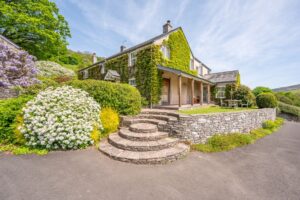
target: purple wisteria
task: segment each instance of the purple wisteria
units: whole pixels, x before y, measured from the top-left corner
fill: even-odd
[[[14,50],[10,48],[6,45],[0,43],[0,87],[8,87],[19,86],[26,87],[39,82],[36,78],[37,72],[34,61],[34,57],[28,54],[27,52]]]

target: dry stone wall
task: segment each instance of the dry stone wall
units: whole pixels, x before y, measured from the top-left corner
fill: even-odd
[[[242,133],[248,133],[254,129],[261,128],[264,121],[269,120],[275,120],[276,116],[276,109],[270,108],[266,108],[264,109],[259,109],[244,111],[223,113],[205,114],[190,115],[186,115],[180,114],[178,122],[169,122],[170,130],[171,134],[175,137],[177,137],[184,141],[188,141],[192,143],[201,143],[205,142],[208,138],[215,134],[224,134],[237,132]]]

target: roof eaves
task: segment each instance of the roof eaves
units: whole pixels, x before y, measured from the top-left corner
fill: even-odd
[[[21,47],[16,44],[4,36],[2,35],[0,35],[1,38],[5,40],[5,41],[9,43],[15,47],[19,49],[21,49]]]

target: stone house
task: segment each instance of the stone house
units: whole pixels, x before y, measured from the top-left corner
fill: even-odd
[[[192,51],[181,27],[173,29],[170,21],[163,25],[163,30],[162,34],[129,48],[122,45],[119,52],[113,55],[78,71],[79,79],[94,79],[125,82],[137,87],[143,96],[147,96],[147,100],[152,98],[146,95],[153,90],[143,91],[144,85],[155,82],[155,80],[147,82],[140,80],[151,76],[142,72],[148,70],[147,65],[144,66],[140,59],[147,60],[150,66],[155,60],[155,69],[160,79],[158,94],[159,96],[158,100],[152,102],[154,105],[162,107],[171,107],[178,108],[183,106],[187,107],[196,105],[209,104],[214,98],[218,98],[224,96],[225,85],[236,82],[239,76],[239,71],[233,71],[213,73],[211,69],[197,58]],[[147,54],[149,59],[145,58],[145,50],[151,47],[156,46],[162,57],[160,61],[156,62],[154,54]],[[216,89],[215,95],[212,99],[212,88]],[[143,73],[144,77],[138,77]],[[116,76],[116,80],[111,78]]]

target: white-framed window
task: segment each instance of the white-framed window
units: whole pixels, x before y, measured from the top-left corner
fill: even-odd
[[[104,74],[105,72],[105,65],[106,64],[102,63],[99,65],[101,74]]]
[[[216,90],[216,98],[225,98],[225,86],[220,86],[222,87],[217,87]]]
[[[193,70],[194,70],[194,59],[192,57],[190,60],[190,69]]]
[[[136,79],[134,78],[130,78],[129,80],[129,84],[133,86],[136,86]]]
[[[161,46],[161,51],[164,57],[168,59],[170,59],[170,50],[168,46],[164,45]]]
[[[129,66],[134,66],[136,64],[137,58],[137,52],[132,52],[130,53],[129,54]]]
[[[198,70],[198,74],[202,76],[203,74],[203,67],[201,66],[199,66],[197,70]]]
[[[87,68],[86,70],[83,71],[83,79],[87,79],[89,75],[88,72]]]

